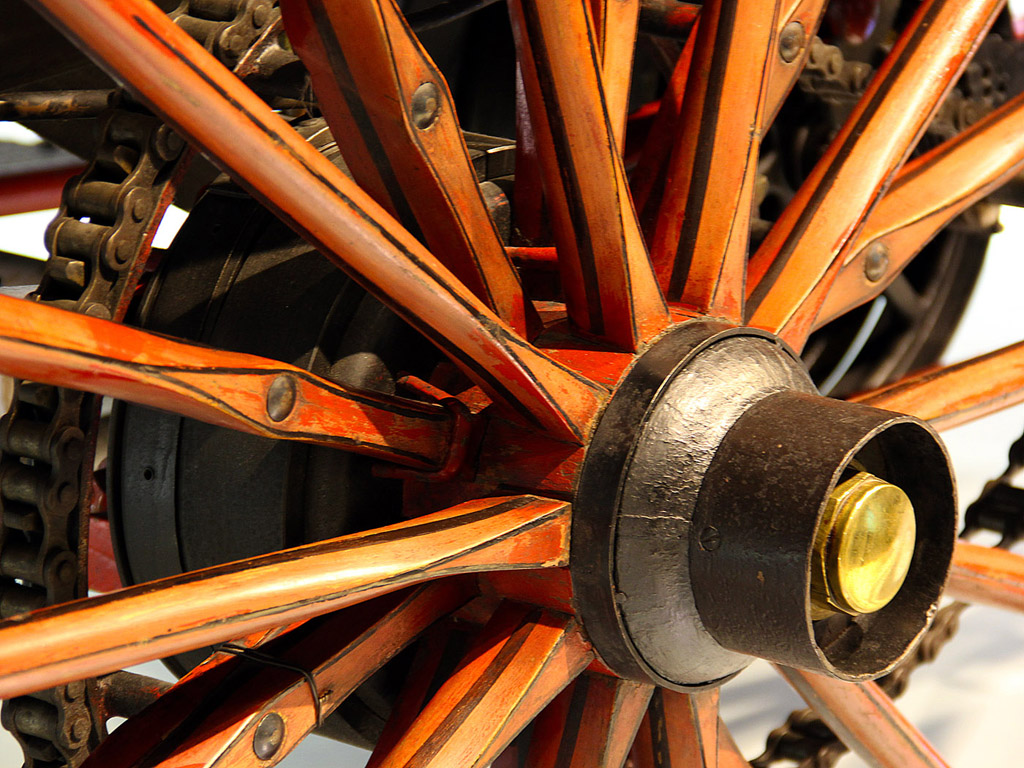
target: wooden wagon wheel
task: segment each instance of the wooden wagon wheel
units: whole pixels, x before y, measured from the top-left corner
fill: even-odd
[[[32,0],[62,29],[181,134],[439,349],[466,376],[466,389],[405,398],[354,390],[280,362],[202,347],[51,307],[0,296],[0,371],[137,402],[235,429],[365,454],[436,512],[398,524],[46,609],[0,625],[0,696],[18,695],[205,645],[234,642],[234,652],[216,654],[119,730],[89,759],[92,765],[270,765],[281,759],[364,679],[448,615],[484,625],[460,661],[438,681],[444,636],[431,634],[370,760],[373,766],[484,766],[499,758],[540,766],[621,766],[638,736],[634,760],[649,767],[745,764],[717,717],[717,687],[756,656],[771,659],[852,748],[883,766],[943,765],[942,760],[871,680],[899,662],[926,626],[940,593],[1022,609],[1024,560],[953,541],[954,503],[948,462],[932,429],[959,424],[1024,400],[1024,346],[1014,346],[844,402],[818,396],[794,353],[820,324],[874,298],[945,223],[1020,171],[1024,158],[1024,97],[1016,98],[962,134],[907,163],[911,150],[1002,7],[993,0],[924,1],[846,123],[760,247],[747,259],[759,139],[794,82],[825,7],[823,2],[710,0],[702,8],[630,190],[621,155],[638,1],[511,0],[522,93],[515,197],[524,232],[545,201],[555,248],[519,255],[556,259],[566,303],[531,301],[480,197],[446,85],[390,0],[281,0],[288,36],[305,64],[353,178],[342,173],[147,0]],[[253,675],[244,653],[278,667]],[[681,24],[694,23],[694,9],[680,5]]]

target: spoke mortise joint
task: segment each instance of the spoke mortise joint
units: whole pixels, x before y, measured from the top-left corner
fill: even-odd
[[[389,465],[378,465],[374,467],[374,473],[377,477],[433,483],[450,481],[462,470],[469,452],[473,425],[473,414],[462,401],[416,376],[406,375],[399,379],[400,384],[433,400],[446,409],[452,416],[452,429],[445,458],[436,470],[419,470]]]

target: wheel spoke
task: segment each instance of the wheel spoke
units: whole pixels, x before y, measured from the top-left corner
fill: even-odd
[[[1002,549],[976,545],[963,541],[957,541],[949,578],[944,595],[963,601],[1019,611],[1024,611],[1024,557]]]
[[[797,349],[802,348],[818,310],[863,219],[883,193],[964,67],[1001,7],[999,0],[935,0],[922,4],[843,127],[750,261],[747,290],[750,324],[776,332]]]
[[[419,230],[428,247],[467,286],[517,332],[526,336],[528,303],[481,194],[446,81],[412,33],[393,0],[289,0],[281,5],[290,42],[309,70],[323,112],[335,136],[345,137],[339,144],[346,163],[358,183],[412,231]]]
[[[947,765],[919,731],[902,716],[888,696],[874,682],[856,683],[846,682],[792,668],[776,666],[778,671],[843,742],[869,764],[893,768],[943,768]]]
[[[461,635],[448,631],[443,627],[439,627],[434,631],[428,633],[421,641],[407,676],[381,733],[376,742],[369,763],[381,759],[391,751],[410,727],[427,703],[430,692],[439,688],[443,681],[443,664],[449,654],[461,650]]]
[[[85,390],[166,410],[213,424],[268,437],[331,446],[415,466],[436,466],[444,460],[452,431],[452,416],[440,406],[344,387],[290,365],[252,355],[210,349],[176,341],[115,323],[21,299],[0,296],[0,372],[24,379]]]
[[[529,111],[521,67],[517,63],[516,72],[516,145],[513,212],[516,236],[527,244],[534,245],[546,240],[548,226],[541,168],[533,123]]]
[[[584,433],[602,396],[601,390],[521,340],[373,200],[315,149],[148,0],[125,0],[114,5],[104,0],[89,0],[69,5],[61,0],[33,0],[89,49],[108,70],[127,82],[149,104],[183,134],[193,140],[249,190],[445,352],[494,397],[556,433],[576,440]]]
[[[646,716],[638,734],[635,751],[639,761],[639,768],[715,768],[720,765],[729,768],[737,764],[730,738],[719,718],[719,691],[715,689],[689,694],[684,694],[659,688],[654,693]]]
[[[738,0],[709,0],[702,8],[696,42],[668,174],[669,178],[651,253],[668,300],[691,305],[705,313],[738,322],[742,321],[749,226],[763,117],[767,105],[768,79],[776,46],[776,34],[782,2],[743,3]]]
[[[696,3],[682,2],[678,0],[642,0],[640,12],[640,26],[641,30],[653,35],[684,38],[690,32],[700,13],[701,5]]]
[[[281,717],[284,723],[283,739],[273,755],[275,762],[286,755],[368,677],[406,647],[429,626],[467,600],[468,594],[456,581],[448,580],[408,592],[392,595],[330,615],[289,633],[286,641],[262,646],[259,655],[230,660],[231,670],[218,671],[220,686],[204,685],[201,674],[184,680],[162,696],[162,704],[125,723],[104,742],[86,765],[124,768],[158,760],[161,768],[198,768],[219,765],[260,765],[252,753],[256,728],[267,717]],[[216,706],[195,708],[197,701],[214,700]],[[308,671],[313,681],[299,673],[297,669]],[[319,707],[313,701],[314,692],[318,693]],[[291,668],[274,667],[277,662]]]
[[[464,573],[566,565],[568,554],[568,504],[525,496],[469,502],[416,520],[135,586],[121,591],[36,611],[24,618],[0,623],[0,696],[9,697],[242,636],[252,632],[320,614],[431,579]]]
[[[394,746],[385,754],[374,753],[367,768],[393,768],[410,765],[426,768],[444,766],[472,768],[489,764],[530,721],[587,666],[594,656],[574,619],[554,617],[526,607],[507,604],[500,606],[451,678],[444,683]]]
[[[588,673],[581,676],[555,699],[535,720],[531,736],[531,743],[526,762],[532,768],[622,768],[654,690],[650,685]]]
[[[588,0],[575,0],[557,4],[540,0],[516,0],[510,4],[522,75],[542,168],[544,187],[549,205],[569,313],[578,328],[630,351],[665,328],[671,322],[645,248],[627,186],[622,160],[609,119]]]
[[[597,44],[601,75],[612,134],[620,155],[624,147],[626,122],[639,12],[641,0],[590,0]]]
[[[719,768],[750,768],[750,764],[743,756],[739,748],[725,724],[720,719],[719,724]]]
[[[976,419],[1024,401],[1024,341],[982,356],[940,369],[910,376],[894,384],[875,391],[854,396],[851,400],[884,409],[907,414],[929,421],[938,429],[947,429]]]
[[[776,29],[774,49],[768,52],[767,59],[769,63],[768,84],[765,107],[762,113],[761,126],[763,132],[773,121],[786,98],[799,77],[809,54],[811,41],[819,27],[825,12],[827,0],[786,0],[782,6]]]
[[[879,295],[931,238],[967,208],[1006,182],[1024,168],[1024,95],[1019,95],[961,134],[908,163],[895,178],[889,190],[867,218],[835,279],[815,322],[816,328]]]
[[[667,87],[661,98],[658,111],[630,180],[632,194],[644,234],[648,242],[653,242],[659,218],[658,214],[664,197],[667,174],[674,138],[677,134],[680,117],[699,27],[699,19],[689,34],[677,60]]]

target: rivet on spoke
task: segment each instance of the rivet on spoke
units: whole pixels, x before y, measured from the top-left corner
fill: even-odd
[[[253,752],[260,760],[269,760],[278,752],[284,740],[285,730],[285,722],[279,714],[273,712],[264,716],[257,726],[253,736]]]
[[[278,375],[268,389],[266,399],[266,410],[270,419],[276,422],[284,420],[294,409],[297,395],[296,386],[292,377],[286,374]]]
[[[440,111],[440,93],[438,87],[433,82],[424,82],[414,91],[411,102],[411,117],[414,124],[418,129],[423,130],[429,128],[435,121]]]
[[[779,53],[782,59],[786,63],[792,63],[797,57],[804,45],[805,41],[805,32],[802,23],[798,21],[792,21],[785,26],[781,33],[779,40]]]
[[[889,249],[884,243],[876,242],[870,246],[865,256],[864,263],[864,274],[868,281],[873,282],[877,282],[883,278],[887,272],[889,264]]]

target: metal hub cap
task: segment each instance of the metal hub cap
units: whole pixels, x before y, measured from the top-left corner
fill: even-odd
[[[574,589],[586,629],[605,662],[620,675],[684,690],[724,682],[757,656],[855,681],[881,675],[907,653],[933,613],[952,553],[955,517],[953,482],[945,451],[930,428],[913,418],[821,397],[794,353],[771,334],[698,320],[669,333],[636,361],[603,415],[587,454],[574,505],[572,547],[589,555],[572,558]]]

